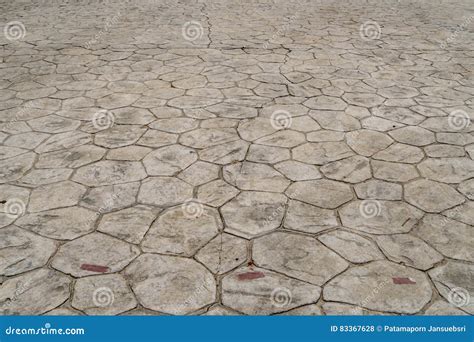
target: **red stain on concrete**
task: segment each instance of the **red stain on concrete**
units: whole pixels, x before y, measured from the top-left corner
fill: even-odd
[[[80,269],[93,272],[102,273],[109,271],[109,267],[105,266],[96,265],[90,264],[82,264],[80,267]]]
[[[247,272],[238,275],[238,280],[251,280],[265,277],[264,273],[260,272]]]
[[[416,284],[416,282],[409,278],[401,277],[393,277],[392,279],[394,284]]]

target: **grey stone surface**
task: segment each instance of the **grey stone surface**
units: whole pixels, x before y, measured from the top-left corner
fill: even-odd
[[[468,264],[450,261],[447,263],[428,272],[437,289],[444,298],[461,310],[465,311],[471,315],[474,315],[474,301],[472,297],[474,291],[473,284],[473,268],[472,264]]]
[[[0,236],[0,312],[16,314],[160,315],[167,314],[221,315],[228,314],[386,314],[473,313],[451,303],[445,282],[469,289],[474,261],[472,231],[474,223],[474,88],[472,82],[472,34],[462,22],[470,8],[468,0],[415,3],[347,1],[175,1],[62,2],[60,6],[38,6],[30,0],[0,2],[3,29],[0,36]],[[108,287],[115,297],[113,305],[95,307],[89,292]],[[413,278],[417,284],[392,284],[389,277],[405,277]],[[446,266],[445,270],[430,278],[439,293],[432,293],[425,276]],[[373,292],[388,278],[389,286],[372,299]],[[8,25],[18,22],[21,33],[13,37]],[[36,277],[38,282],[28,286],[24,279]],[[331,297],[319,299],[322,287]],[[192,24],[197,38],[185,29]]]
[[[74,288],[74,295],[71,302],[71,306],[89,315],[115,315],[132,309],[137,306],[137,302],[132,292],[123,277],[117,274],[112,274],[108,275],[100,275],[77,279]]]
[[[56,249],[56,243],[52,240],[34,234],[14,226],[10,226],[0,230],[1,243],[0,244],[0,275],[5,276],[10,276],[28,271],[45,265]]]
[[[59,306],[67,300],[70,294],[69,291],[71,280],[67,276],[56,271],[42,268],[29,272],[25,273],[17,277],[7,279],[0,287],[0,314],[5,315],[39,315]]]
[[[52,260],[52,267],[65,273],[70,274],[76,277],[81,277],[99,273],[111,273],[120,271],[139,255],[139,248],[101,233],[92,233],[62,245]],[[100,271],[96,271],[97,267],[93,266],[99,266]]]
[[[323,298],[330,301],[338,300],[339,301],[364,307],[368,309],[392,313],[409,314],[417,313],[430,301],[432,292],[430,283],[426,274],[416,270],[390,262],[384,261],[375,261],[364,265],[353,267],[330,281],[324,289]],[[408,278],[410,284],[401,284],[395,280],[398,278]]]
[[[292,234],[275,232],[255,240],[253,246],[253,259],[258,266],[276,271],[301,280],[320,286],[348,267],[348,263],[334,252],[324,246],[315,238]]]
[[[243,267],[234,271],[222,279],[223,304],[231,308],[246,314],[268,314],[282,312],[306,304],[314,303],[319,299],[321,292],[320,286],[313,285],[272,272],[264,269]]]
[[[141,246],[143,251],[164,254],[181,255],[189,257],[213,238],[223,226],[217,210],[204,206],[198,202],[187,202],[180,206],[172,208],[160,215],[150,228],[143,240]]]
[[[134,292],[140,304],[146,308],[170,314],[183,314],[191,312],[203,307],[215,301],[216,285],[211,273],[194,260],[183,258],[168,256],[162,256],[154,254],[142,254],[139,258],[128,267],[125,272],[126,276],[130,281]]]

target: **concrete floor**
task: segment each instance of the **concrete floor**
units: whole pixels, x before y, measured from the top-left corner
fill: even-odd
[[[474,14],[471,0],[439,1],[195,1],[0,1],[0,76],[0,314],[140,314],[252,314],[322,315],[327,314],[455,314],[474,314],[474,192]]]

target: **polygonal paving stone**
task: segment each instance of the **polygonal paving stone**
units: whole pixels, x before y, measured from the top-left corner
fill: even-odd
[[[193,197],[193,187],[190,185],[178,179],[171,177],[150,177],[143,181],[138,196],[138,201],[145,204],[157,205],[158,206],[167,207],[182,203]]]
[[[404,127],[404,125],[399,123],[384,119],[379,117],[374,116],[370,116],[361,120],[361,124],[364,129],[372,130],[373,131],[386,132],[396,128]]]
[[[309,99],[302,104],[312,109],[323,110],[332,110],[336,111],[339,110],[343,110],[347,107],[347,103],[346,103],[341,99],[336,97],[326,96],[318,96]]]
[[[38,161],[35,166],[38,168],[76,168],[100,160],[106,152],[105,149],[92,145],[84,145],[65,150],[50,152],[41,154]]]
[[[220,169],[218,165],[200,161],[197,161],[179,174],[177,177],[192,185],[197,186],[208,182],[218,178]]]
[[[402,200],[402,187],[400,184],[392,183],[374,179],[371,179],[367,181],[356,185],[355,184],[354,189],[358,198],[365,199],[395,200]]]
[[[220,218],[216,209],[209,208],[202,205],[197,202],[188,202],[180,206],[172,208],[161,214],[151,227],[144,238],[141,246],[143,251],[164,254],[169,254],[187,256],[192,256],[199,249],[211,240],[222,228],[222,223]]]
[[[371,234],[385,234],[404,233],[409,232],[423,215],[423,212],[403,202],[370,200],[361,201],[357,200],[345,205],[339,209],[339,213],[343,226]]]
[[[199,151],[199,155],[200,159],[206,161],[217,164],[222,165],[230,164],[231,163],[244,160],[249,146],[247,142],[240,140],[230,142],[222,145],[214,146]]]
[[[458,188],[458,191],[465,195],[468,199],[473,200],[474,200],[474,179],[469,179],[471,180],[467,180],[461,183]]]
[[[336,227],[338,223],[335,212],[331,210],[319,208],[299,201],[290,200],[286,216],[285,215],[284,227],[290,229],[310,233],[317,233],[324,230]]]
[[[197,197],[198,201],[211,206],[215,207],[219,207],[228,201],[236,196],[239,192],[239,190],[220,179],[219,179],[206,184],[198,188]]]
[[[49,238],[61,240],[71,240],[91,232],[94,230],[95,223],[98,217],[97,213],[90,210],[75,206],[66,208],[49,210],[38,213],[31,213],[19,218],[15,223],[17,225],[21,227],[32,231],[38,234]]]
[[[474,239],[466,238],[472,234],[472,226],[470,226],[440,215],[427,214],[423,219],[419,225],[417,225],[413,231],[414,234],[425,241],[445,256],[455,259],[474,262]]]
[[[140,96],[140,95],[135,94],[113,93],[115,94],[108,95],[99,99],[97,103],[101,107],[108,109],[112,109],[117,108],[129,106],[135,102]]]
[[[293,149],[293,158],[298,161],[311,164],[322,165],[326,164],[326,163],[338,160],[355,155],[345,142],[322,142],[320,143],[306,143],[297,147]]]
[[[101,232],[109,234],[127,242],[138,244],[140,243],[156,217],[158,211],[146,206],[138,205],[133,207],[106,214],[104,215],[99,224],[97,230]]]
[[[108,212],[130,206],[136,202],[136,197],[140,186],[140,182],[134,182],[130,183],[120,184],[98,187],[92,188],[87,195],[82,198],[80,205],[97,211],[97,212],[102,213]]]
[[[474,301],[473,297],[474,293],[474,267],[473,265],[458,262],[450,261],[446,264],[438,267],[428,272],[440,294],[446,299],[461,309],[473,315],[474,313]]]
[[[292,160],[288,160],[274,165],[275,169],[284,175],[288,178],[293,181],[299,181],[317,179],[321,178],[321,175],[318,170],[315,166]]]
[[[259,117],[253,119],[241,121],[238,128],[238,132],[242,139],[249,141],[254,141],[260,138],[271,134],[279,130],[272,125],[272,121],[268,118]]]
[[[266,163],[273,164],[281,161],[290,159],[290,152],[288,149],[279,147],[251,144],[249,150],[248,155],[246,159],[249,161],[260,163]]]
[[[99,233],[93,233],[68,242],[62,245],[54,257],[51,265],[56,269],[65,273],[73,275],[75,277],[81,277],[101,273],[112,273],[120,271],[134,259],[139,255],[140,251],[137,247],[107,235]]]
[[[436,315],[445,316],[454,316],[469,315],[463,311],[459,309],[454,305],[450,303],[448,303],[442,300],[437,300],[425,311],[425,315],[432,316],[438,316]]]
[[[382,151],[377,152],[372,158],[392,162],[417,163],[423,159],[424,155],[423,151],[419,148],[414,146],[397,143],[394,143],[386,149]]]
[[[156,120],[148,126],[153,129],[156,129],[172,133],[183,133],[191,130],[197,128],[199,121],[189,118],[182,117],[184,118],[176,118],[164,119]]]
[[[347,144],[357,153],[361,155],[369,157],[380,151],[386,149],[393,141],[389,136],[383,133],[369,130],[359,130],[357,131],[350,132],[346,134]]]
[[[465,156],[465,152],[463,147],[461,146],[456,146],[444,144],[433,144],[428,146],[424,147],[425,154],[429,157],[436,158],[459,157],[463,157]]]
[[[373,109],[373,114],[382,118],[396,122],[408,125],[416,125],[422,122],[425,118],[425,117],[414,112],[407,108],[402,107],[390,106],[380,106]]]
[[[72,132],[68,132],[56,134],[52,136],[45,141],[35,149],[35,152],[40,153],[44,153],[67,149],[87,144],[91,142],[92,138],[90,134],[78,131],[74,131]]]
[[[0,146],[0,160],[14,157],[25,153],[29,151],[24,149],[14,147]]]
[[[140,139],[138,140],[137,144],[155,148],[164,146],[176,143],[178,139],[178,135],[176,134],[168,133],[152,129],[149,129],[146,133],[142,135]]]
[[[323,234],[317,238],[326,246],[330,248],[349,261],[353,263],[364,263],[375,260],[380,260],[385,259],[383,255],[372,241],[359,235],[342,230],[336,230]]]
[[[427,212],[436,213],[453,207],[464,202],[465,198],[450,186],[445,184],[423,179],[419,179],[404,186],[405,192],[404,196],[407,202]]]
[[[49,311],[59,306],[69,298],[69,288],[71,281],[68,277],[56,271],[47,269],[38,269],[4,281],[0,287],[0,315],[39,315]]]
[[[28,210],[30,212],[36,212],[77,205],[79,201],[86,191],[86,187],[70,181],[65,181],[57,183],[44,185],[34,189],[31,194]]]
[[[376,239],[377,243],[389,260],[422,270],[426,270],[432,267],[437,263],[443,260],[443,256],[427,244],[422,240],[409,234],[395,234],[393,235],[389,235],[377,236]]]
[[[387,98],[406,98],[413,97],[419,94],[418,90],[415,88],[404,86],[395,85],[390,87],[380,89],[378,92],[381,95]]]
[[[435,142],[435,138],[434,133],[420,127],[416,126],[410,126],[406,127],[399,128],[394,130],[389,133],[392,138],[399,142],[411,145],[418,146],[424,146],[429,144]]]
[[[347,93],[342,96],[342,98],[349,104],[351,104],[357,106],[370,108],[371,107],[377,106],[383,103],[385,99],[379,95],[367,93]]]
[[[315,303],[320,297],[321,291],[320,287],[287,277],[264,269],[253,267],[244,267],[236,270],[222,279],[222,304],[249,315],[266,315],[289,310],[307,304]]]
[[[132,263],[125,271],[126,276],[131,283],[132,288],[140,304],[146,308],[170,314],[182,315],[196,310],[210,304],[215,301],[216,289],[216,284],[212,274],[196,261],[184,258],[168,256],[162,256],[154,254],[143,254]]]
[[[237,163],[230,165],[224,167],[223,172],[224,179],[231,184],[242,190],[268,191],[275,192],[283,192],[290,183],[285,177],[268,165],[249,162],[244,162],[242,163]]]
[[[276,232],[256,239],[254,241],[252,252],[253,259],[258,266],[273,270],[301,280],[309,282],[316,285],[322,285],[334,276],[344,270],[348,267],[348,263],[334,252],[324,246],[317,240],[311,237],[280,232]]]
[[[3,143],[6,146],[21,147],[19,148],[33,149],[50,136],[47,134],[35,132],[28,132],[20,134],[11,136]]]
[[[356,305],[373,310],[382,311],[392,313],[409,314],[413,314],[418,312],[430,301],[432,293],[430,282],[425,274],[417,270],[386,261],[375,261],[368,264],[351,268],[331,281],[325,286],[323,294],[324,300],[342,302]]]
[[[101,131],[95,134],[94,143],[97,145],[102,146],[108,148],[116,148],[131,145],[135,143],[141,138],[147,129],[136,125],[117,125],[110,128]]]
[[[293,147],[305,142],[305,137],[303,133],[298,132],[290,130],[281,130],[270,135],[260,138],[255,141],[258,144],[287,148]]]
[[[450,183],[459,183],[474,176],[474,160],[466,158],[441,158],[437,159],[433,158],[427,158],[418,165],[421,175],[425,177],[439,182]]]
[[[60,168],[61,169],[39,169],[33,170],[19,180],[20,183],[31,185],[44,185],[63,181],[68,179],[73,172],[73,170]]]
[[[56,245],[53,241],[36,235],[17,227],[10,226],[0,230],[0,275],[5,276],[9,276],[25,272],[45,265],[49,259],[54,253],[56,249]]]
[[[317,130],[321,128],[321,126],[314,120],[310,117],[306,115],[304,116],[297,117],[292,119],[290,129],[300,132],[309,132]]]
[[[78,279],[75,284],[71,306],[82,311],[89,315],[116,315],[134,308],[138,305],[132,292],[128,286],[124,278],[118,274],[112,274],[108,275],[99,275]]]
[[[383,180],[391,182],[406,182],[415,178],[419,176],[417,171],[414,165],[400,163],[396,163],[374,160],[372,160],[371,163],[374,177]]]
[[[239,140],[236,130],[231,128],[223,128],[219,129],[197,129],[187,133],[182,134],[179,140],[181,144],[191,147],[196,148],[205,148],[226,143],[237,140]]]
[[[149,111],[145,109],[132,107],[126,107],[122,108],[116,109],[110,112],[113,114],[115,124],[125,124],[140,125],[144,125],[148,124],[156,119],[154,115]]]
[[[34,130],[39,132],[54,133],[61,133],[75,130],[79,127],[81,123],[79,120],[75,120],[55,115],[50,115],[39,118],[34,119],[28,121],[28,125]]]
[[[138,161],[143,159],[146,155],[152,151],[150,148],[141,146],[133,145],[118,148],[110,150],[109,151],[106,158],[112,160]]]
[[[140,162],[116,161],[101,161],[79,168],[73,177],[73,180],[79,183],[89,186],[98,186],[118,184],[138,181],[143,179],[147,176],[145,170]]]
[[[457,207],[449,210],[443,213],[445,215],[458,221],[465,223],[469,225],[474,225],[474,201],[467,201],[462,205]]]
[[[173,145],[161,148],[152,152],[145,157],[143,161],[147,174],[151,176],[172,176],[189,166],[197,160],[197,154],[193,149],[178,145]]]
[[[322,179],[320,180],[296,182],[290,185],[290,187],[286,190],[286,194],[292,199],[294,199],[324,208],[333,209],[351,200],[353,197],[350,186],[345,183]]]
[[[286,198],[284,195],[264,192],[255,192],[243,191],[235,198],[223,206],[221,210],[226,226],[225,231],[230,232],[243,237],[249,238],[271,231],[280,226],[285,210]]]
[[[352,183],[358,183],[371,178],[371,172],[369,162],[367,158],[360,156],[355,156],[333,162],[327,164],[321,167],[321,172],[328,178],[342,181]]]
[[[247,260],[247,241],[229,234],[224,233],[218,235],[213,239],[196,254],[196,259],[202,263],[214,273],[220,274],[225,273],[238,266]]]
[[[309,115],[321,125],[324,129],[335,131],[340,131],[342,132],[356,130],[361,128],[359,121],[355,118],[343,112],[337,111],[310,111]]]
[[[36,155],[33,153],[28,153],[11,158],[0,160],[0,183],[5,183],[17,180],[23,176],[28,170],[32,168]]]

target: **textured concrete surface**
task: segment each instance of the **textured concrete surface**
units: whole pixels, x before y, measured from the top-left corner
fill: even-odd
[[[175,314],[211,315],[256,314],[319,315],[326,314],[474,314],[474,123],[474,14],[471,0],[435,1],[290,0],[284,1],[0,1],[0,80],[0,314],[135,314],[144,315]]]

